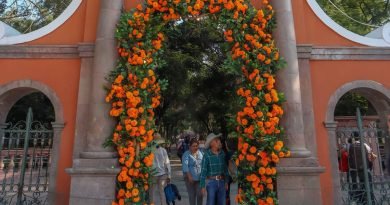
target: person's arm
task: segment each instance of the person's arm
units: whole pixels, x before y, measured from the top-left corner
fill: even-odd
[[[184,174],[188,173],[189,171],[189,156],[187,152],[185,152],[182,157],[182,169]]]
[[[168,173],[166,174],[168,174],[168,178],[171,179],[171,167],[169,158],[166,150],[164,149],[163,148],[163,153],[165,157],[165,164],[167,168]]]
[[[194,182],[193,181],[189,168],[189,161],[190,157],[189,152],[185,152],[182,158],[182,166],[184,177],[187,177],[190,183]]]
[[[224,160],[225,164],[224,162],[224,168],[225,178],[229,177],[230,176],[228,167],[229,165],[228,164],[230,160],[229,158],[228,160]],[[224,153],[224,158],[227,158],[228,157],[227,153]],[[224,181],[227,183],[227,180]]]
[[[208,166],[209,160],[207,156],[207,154],[204,154],[203,156],[201,169],[200,178],[200,186],[201,188],[205,188],[205,182],[208,172]]]

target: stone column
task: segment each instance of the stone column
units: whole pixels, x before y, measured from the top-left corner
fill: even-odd
[[[55,202],[60,198],[56,195],[56,188],[57,182],[56,184],[57,175],[58,161],[60,154],[60,148],[61,138],[62,132],[65,126],[65,123],[58,122],[54,122],[50,124],[52,124],[53,132],[52,145],[52,149],[50,159],[51,157],[50,164],[50,168],[49,172],[50,174],[49,179],[48,200],[49,204],[59,204]]]
[[[108,75],[115,67],[117,58],[115,33],[120,14],[122,9],[122,0],[117,0],[109,1],[101,0],[101,5],[96,38],[93,66],[91,93],[89,107],[90,108],[89,113],[87,137],[87,152],[109,152],[109,149],[105,149],[102,145],[108,136],[110,136],[114,125],[112,118],[109,116],[110,104],[105,102],[105,97],[107,93],[103,86],[109,86],[107,81],[105,80]]]
[[[312,154],[306,147],[304,132],[303,114],[302,107],[302,102],[298,61],[298,54],[295,33],[292,9],[290,0],[278,1],[280,0],[275,0],[271,2],[276,12],[277,24],[277,28],[274,32],[275,39],[277,46],[280,50],[280,54],[287,62],[287,66],[278,73],[277,78],[277,83],[278,89],[284,93],[286,101],[283,106],[284,110],[286,111],[282,121],[283,125],[287,126],[286,133],[288,137],[288,145],[293,155],[304,157],[308,157]]]
[[[287,159],[282,159],[278,167],[279,177],[278,175],[277,185],[279,201],[281,205],[288,204],[299,204],[308,205],[313,204],[314,200],[318,205],[322,204],[321,199],[321,192],[319,175],[324,169],[318,165],[318,161],[312,153],[307,148],[307,143],[305,137],[305,127],[303,115],[301,89],[301,83],[299,71],[297,47],[295,33],[294,22],[294,18],[292,9],[291,0],[273,0],[272,5],[276,12],[276,16],[278,25],[274,33],[276,43],[280,51],[281,55],[287,62],[287,67],[283,69],[278,73],[277,80],[278,89],[285,94],[286,103],[282,104],[286,114],[282,119],[282,124],[286,131],[287,138],[286,143],[291,152],[291,157]],[[316,136],[307,136],[311,138]]]
[[[100,0],[100,11],[95,46],[92,74],[92,81],[89,99],[89,110],[87,120],[88,128],[86,132],[87,142],[85,151],[80,153],[79,159],[73,159],[73,167],[66,170],[71,176],[71,183],[70,204],[75,205],[81,204],[86,205],[103,205],[110,204],[115,197],[115,190],[116,176],[119,171],[115,152],[110,148],[104,148],[103,144],[110,135],[113,129],[114,125],[112,118],[108,115],[110,107],[105,101],[106,92],[103,87],[108,84],[105,79],[111,70],[115,68],[117,58],[115,34],[117,24],[122,10],[123,0]]]
[[[90,95],[92,88],[92,80],[93,66],[94,44],[92,43],[80,43],[78,46],[79,56],[81,59],[80,72],[79,87],[78,94],[77,111],[75,132],[75,136],[73,148],[73,158],[79,158],[81,152],[84,152],[87,145],[87,139],[88,123],[89,117],[90,117],[89,112]]]
[[[339,168],[337,146],[337,140],[336,131],[338,122],[332,121],[330,122],[324,122],[324,125],[327,130],[328,134],[328,139],[330,151],[329,149],[329,156],[331,163],[331,169],[333,188],[333,204],[338,205],[338,204],[342,204],[341,187],[340,181]]]

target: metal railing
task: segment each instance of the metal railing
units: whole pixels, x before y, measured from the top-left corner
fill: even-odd
[[[388,139],[385,131],[378,128],[375,121],[363,121],[359,108],[357,110],[356,120],[345,125],[338,125],[336,132],[338,148],[340,176],[342,191],[343,204],[348,205],[390,205],[390,179],[385,162],[384,148]]]
[[[47,196],[49,181],[49,169],[51,162],[51,153],[53,138],[53,131],[49,128],[40,122],[33,121],[33,114],[31,108],[29,108],[26,121],[19,122],[13,125],[11,124],[4,129],[0,129],[0,205],[47,204]]]

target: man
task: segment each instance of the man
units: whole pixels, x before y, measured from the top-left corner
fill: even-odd
[[[360,138],[359,133],[355,132],[353,134],[355,142],[352,143],[348,151],[348,157],[349,171],[352,183],[352,187],[350,192],[350,196],[351,200],[360,203],[365,204],[368,202],[367,197],[366,188],[365,184],[364,171],[367,170],[368,178],[368,184],[371,190],[370,189],[371,200],[374,200],[373,188],[372,183],[372,173],[371,173],[374,160],[376,159],[376,155],[373,152],[372,148],[368,144],[363,142],[363,146],[361,146]],[[363,157],[362,153],[361,147],[363,147],[365,154]],[[363,166],[365,162],[366,166]]]
[[[229,176],[228,169],[225,158],[225,154],[222,149],[221,138],[220,140],[221,135],[216,135],[212,133],[207,136],[207,139],[205,145],[206,150],[203,157],[200,178],[200,186],[202,189],[202,194],[206,195],[206,187],[207,187],[207,198],[206,205],[226,205],[226,197],[227,181],[225,180]],[[208,181],[207,186],[206,185],[206,178]]]
[[[170,161],[167,152],[163,146],[161,145],[165,144],[165,142],[161,137],[159,133],[155,134],[155,138],[156,146],[154,150],[153,169],[154,171],[153,182],[150,188],[149,193],[150,201],[151,205],[153,203],[157,205],[157,203],[155,203],[153,195],[157,185],[157,189],[159,196],[160,201],[158,203],[162,205],[166,203],[166,201],[164,189],[169,182],[170,182],[171,174],[171,170]]]

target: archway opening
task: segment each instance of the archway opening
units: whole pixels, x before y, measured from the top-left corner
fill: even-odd
[[[163,29],[167,39],[164,51],[160,54],[162,58],[160,65],[156,70],[156,75],[160,80],[162,88],[162,98],[160,106],[155,109],[157,130],[167,142],[166,148],[170,154],[170,159],[172,170],[172,180],[181,191],[186,189],[181,163],[184,152],[188,150],[191,139],[196,138],[200,141],[199,146],[203,153],[206,138],[209,133],[222,133],[222,142],[225,152],[232,156],[238,146],[238,140],[235,134],[236,126],[231,122],[235,120],[234,114],[238,112],[241,106],[238,97],[234,92],[244,80],[240,67],[233,67],[225,62],[228,53],[227,44],[224,39],[224,30],[209,15],[201,18],[184,18],[168,23]],[[233,182],[231,194],[232,202],[237,192],[237,184]],[[188,192],[184,191],[180,192],[187,201]]]
[[[19,99],[15,99],[16,101],[9,110],[6,119],[6,125],[2,124],[0,140],[0,188],[2,195],[0,195],[0,201],[6,204],[37,203],[46,203],[48,199],[49,184],[49,180],[52,161],[52,150],[54,139],[53,129],[51,123],[55,121],[55,114],[54,107],[50,100],[44,93],[35,91],[26,93]]]
[[[167,44],[163,54],[164,58],[164,65],[160,67],[156,70],[158,77],[163,84],[162,99],[161,105],[156,110],[157,125],[161,127],[163,133],[168,133],[170,125],[176,128],[174,135],[181,130],[185,130],[189,128],[200,134],[202,139],[209,133],[213,132],[218,133],[223,133],[226,137],[233,127],[228,125],[228,121],[231,121],[234,115],[239,109],[238,97],[232,91],[236,90],[244,78],[240,73],[240,68],[236,68],[225,64],[227,51],[222,29],[216,24],[212,24],[212,19],[205,18],[201,19],[189,19],[173,22],[166,27],[167,40]]]
[[[389,194],[383,194],[383,192],[390,184],[389,160],[388,151],[389,143],[387,138],[388,134],[388,99],[382,94],[377,91],[365,88],[358,88],[350,91],[343,95],[337,103],[334,113],[334,121],[337,122],[336,135],[336,141],[338,161],[338,166],[340,177],[340,183],[342,192],[341,196],[343,201],[347,204],[354,203],[361,203],[366,204],[370,201],[374,204],[380,204],[388,200]],[[360,114],[356,113],[359,108]]]
[[[34,115],[33,118],[35,120],[44,123],[48,128],[52,128],[50,123],[55,121],[55,114],[54,107],[50,100],[46,95],[41,92],[34,92],[24,96],[15,103],[11,108],[7,115],[6,123],[12,123],[14,124],[20,121],[25,121],[28,113],[28,108],[32,107],[32,111]]]

